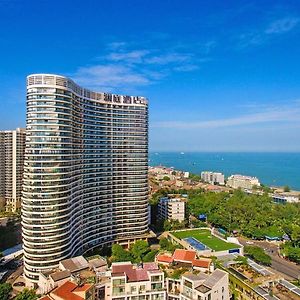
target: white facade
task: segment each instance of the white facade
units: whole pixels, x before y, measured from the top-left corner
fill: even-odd
[[[187,274],[183,275],[180,280],[176,280],[168,278],[166,283],[167,289],[168,299],[171,300],[179,299],[182,300],[229,300],[229,280],[228,273],[219,269],[217,269],[210,274],[199,273],[198,275],[191,274]]]
[[[0,131],[0,206],[6,206],[6,210],[15,212],[20,207],[21,203],[21,197],[24,162],[25,140],[26,133],[25,130],[26,129],[18,128],[16,130],[6,131]]]
[[[205,172],[201,172],[201,179],[205,182],[215,185],[216,184],[221,185],[225,185],[224,174],[218,172],[204,171]]]
[[[230,187],[234,188],[251,189],[254,187],[252,186],[260,186],[260,182],[259,182],[258,178],[249,176],[239,175],[230,175],[232,176],[228,177],[227,184]]]
[[[61,260],[83,253],[91,248],[134,237],[141,237],[148,233],[148,103],[146,98],[93,92],[77,85],[72,80],[62,76],[45,74],[35,74],[27,77],[27,128],[22,206],[22,223],[24,255],[24,274],[28,284],[37,283],[39,272],[57,267]]]
[[[184,221],[185,217],[185,202],[183,199],[177,198],[172,198],[164,197],[162,198],[161,198],[158,204],[158,217],[163,220],[177,220],[180,222]]]
[[[112,263],[111,281],[109,291],[108,299],[115,300],[166,300],[166,295],[164,279],[164,275],[163,271],[159,270],[157,265],[154,263],[145,263],[141,266],[137,266],[133,265],[129,262],[123,262],[119,263]]]
[[[271,196],[274,202],[279,203],[296,203],[300,202],[299,197],[293,195],[283,194],[272,194]]]

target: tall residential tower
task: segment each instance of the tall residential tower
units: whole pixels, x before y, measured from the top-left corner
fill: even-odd
[[[27,132],[22,207],[22,217],[25,272],[26,280],[32,284],[37,282],[39,272],[57,266],[60,260],[82,253],[93,247],[145,236],[148,230],[148,184],[147,180],[148,164],[148,104],[145,98],[94,92],[79,86],[66,77],[44,74],[35,74],[27,77]]]
[[[18,128],[15,130],[0,131],[0,206],[2,207],[6,206],[6,210],[15,212],[20,207],[21,201],[22,182],[23,176],[24,160],[25,138],[25,129]]]

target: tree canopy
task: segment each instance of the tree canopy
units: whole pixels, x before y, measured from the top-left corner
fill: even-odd
[[[3,300],[8,300],[10,295],[10,293],[12,290],[12,286],[8,283],[2,283],[4,284],[0,284],[0,299]]]
[[[36,295],[35,290],[31,289],[30,290],[25,288],[24,290],[17,295],[14,299],[15,300],[34,300],[38,299],[38,295]]]

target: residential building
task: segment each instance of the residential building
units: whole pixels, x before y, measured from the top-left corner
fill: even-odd
[[[177,220],[180,222],[184,221],[185,217],[185,205],[186,203],[184,199],[179,198],[175,198],[163,197],[164,198],[160,198],[158,205],[158,218],[164,220]]]
[[[167,289],[168,299],[171,300],[179,299],[182,300],[229,300],[229,280],[228,273],[219,269],[217,269],[210,274],[200,273],[196,275],[191,273],[182,275],[180,280],[168,278],[166,283]]]
[[[35,74],[27,77],[27,131],[23,191],[22,196],[22,224],[24,255],[24,273],[27,285],[32,286],[37,284],[40,272],[57,267],[60,261],[83,253],[95,247],[112,244],[113,242],[124,243],[134,239],[147,238],[148,230],[148,103],[146,98],[94,92],[81,87],[66,77],[46,74]]]
[[[249,176],[240,175],[236,174],[238,175],[231,175],[229,178],[228,176],[227,185],[230,187],[237,189],[237,188],[246,189],[251,189],[255,186],[259,187],[260,185],[258,178]]]
[[[280,204],[291,203],[296,203],[300,202],[299,197],[299,196],[292,195],[286,194],[271,194],[272,200],[276,203]]]
[[[211,272],[214,270],[214,266],[212,262],[212,259],[206,258],[200,257],[202,258],[197,258],[196,251],[190,250],[180,249],[176,249],[172,255],[168,253],[161,253],[157,255],[155,260],[159,265],[172,266],[177,267],[175,266],[180,266],[184,265],[185,267],[189,268],[203,272]]]
[[[105,259],[100,258],[94,258],[90,260],[86,260],[83,256],[80,256],[68,259],[67,259],[60,262],[58,268],[41,272],[39,274],[38,289],[38,293],[43,294],[47,294],[56,288],[62,285],[66,282],[71,280],[75,281],[79,281],[83,284],[91,281],[91,280],[95,283],[99,283],[101,280],[100,275],[105,274],[108,270],[107,263]]]
[[[56,288],[47,295],[39,299],[41,300],[94,300],[95,298],[94,288],[93,284],[87,284],[79,285],[71,281],[67,281],[60,286]]]
[[[25,129],[18,128],[15,130],[0,131],[0,207],[6,206],[6,210],[15,212],[20,207],[21,201],[22,181],[23,177],[25,144],[26,134]]]
[[[159,269],[156,263],[146,263],[139,265],[134,265],[129,262],[123,262],[119,263],[113,263],[112,266],[111,278],[110,293],[110,299],[123,300],[162,300],[166,299],[166,293],[164,283],[164,272]]]
[[[201,179],[205,182],[209,183],[213,185],[225,185],[224,174],[218,172],[204,171],[205,172],[201,172]]]

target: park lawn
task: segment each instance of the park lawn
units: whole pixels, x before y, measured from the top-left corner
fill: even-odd
[[[183,239],[188,237],[192,237],[196,239],[200,242],[204,244],[208,247],[215,251],[224,251],[226,250],[240,248],[240,246],[236,244],[232,243],[228,243],[212,235],[211,234],[209,230],[201,229],[196,229],[194,230],[181,231],[173,232],[171,233],[176,237],[180,239]]]

